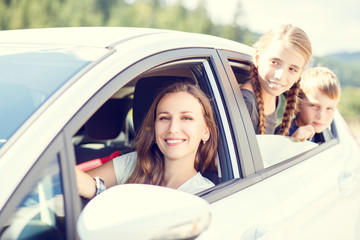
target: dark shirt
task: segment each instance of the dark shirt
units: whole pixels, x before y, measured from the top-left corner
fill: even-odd
[[[256,97],[254,93],[246,89],[241,89],[242,94],[246,105],[248,109],[250,116],[252,122],[254,127],[255,133],[258,133],[259,123],[259,119],[258,106]],[[276,110],[271,114],[267,116],[266,117],[266,134],[273,134],[275,129],[277,117],[277,112],[279,108],[281,99],[280,97],[277,97],[276,104]]]
[[[296,121],[292,120],[287,136],[292,136],[295,131],[299,128],[295,122]],[[275,130],[275,134],[279,134],[280,129],[280,125],[278,126],[277,126]]]

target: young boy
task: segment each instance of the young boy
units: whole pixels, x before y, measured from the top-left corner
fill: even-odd
[[[340,82],[334,73],[326,67],[315,67],[304,71],[300,81],[301,88],[299,96],[300,98],[300,102],[297,110],[295,119],[293,119],[288,135],[296,138],[302,141],[309,139],[314,142],[322,142],[320,133],[330,126],[336,109],[337,109],[340,96]]]

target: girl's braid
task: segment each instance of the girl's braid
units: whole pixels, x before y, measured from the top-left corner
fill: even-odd
[[[287,103],[283,116],[282,122],[280,126],[279,134],[286,136],[288,133],[291,123],[293,114],[295,113],[299,101],[298,94],[300,90],[300,79],[295,83],[294,83],[287,93],[287,100],[286,98]]]
[[[263,99],[261,93],[261,87],[258,78],[258,72],[256,67],[253,63],[251,66],[251,78],[254,91],[257,101],[258,105],[259,123],[258,129],[258,133],[263,134],[267,133],[266,132],[266,118],[264,108],[264,104]]]

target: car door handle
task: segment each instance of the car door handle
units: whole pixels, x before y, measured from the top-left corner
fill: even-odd
[[[259,226],[250,227],[242,236],[240,239],[243,240],[271,240],[276,238],[273,238],[272,230],[268,227],[260,226]]]
[[[356,186],[356,179],[355,174],[351,171],[342,171],[339,175],[338,179],[339,189],[341,193],[347,195],[351,193],[354,189]]]

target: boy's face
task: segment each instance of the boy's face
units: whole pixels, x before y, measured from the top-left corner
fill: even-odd
[[[305,98],[301,102],[299,107],[299,111],[296,118],[296,123],[298,126],[302,126],[310,124],[314,127],[316,133],[321,133],[325,128],[329,127],[333,119],[334,113],[338,105],[338,99],[332,99],[327,96],[317,89],[313,89],[307,93]]]

